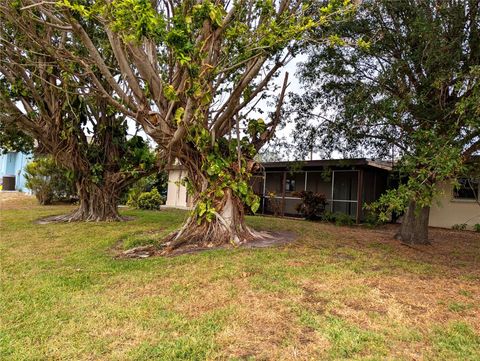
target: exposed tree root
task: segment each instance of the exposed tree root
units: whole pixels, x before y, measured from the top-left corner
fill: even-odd
[[[240,246],[240,245],[264,236],[251,229],[246,225],[244,216],[243,205],[237,198],[233,196],[231,191],[227,190],[222,200],[217,203],[216,207],[215,218],[209,221],[192,215],[179,230],[172,233],[166,237],[165,242],[166,247],[162,254],[168,254],[180,247],[189,247],[212,248],[230,244],[234,246]]]
[[[165,255],[180,247],[194,245],[201,248],[209,248],[218,247],[222,245],[230,244],[234,246],[238,246],[263,236],[248,227],[244,224],[237,225],[237,227],[230,227],[219,215],[217,219],[210,222],[204,222],[198,225],[195,219],[191,218],[185,223],[181,229],[172,233],[166,237],[165,242],[167,246],[163,252]]]
[[[165,252],[165,245],[163,244],[159,246],[152,244],[136,247],[126,250],[121,247],[122,239],[112,249],[113,257],[119,259],[141,259],[159,256],[178,256],[184,254],[189,254],[218,249],[225,249],[232,248],[232,244],[224,244],[217,246],[208,245],[202,246],[198,244],[186,242],[167,252]],[[240,244],[238,248],[264,248],[273,247],[290,243],[297,239],[297,235],[292,232],[255,232],[257,237],[245,243]]]
[[[120,216],[118,212],[115,214],[108,215],[96,214],[86,214],[78,209],[73,212],[68,214],[63,215],[51,216],[37,220],[37,223],[41,224],[56,223],[82,222],[114,222],[127,221],[132,219],[132,217],[124,217]]]

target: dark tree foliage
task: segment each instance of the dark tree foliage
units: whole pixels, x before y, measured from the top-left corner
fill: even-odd
[[[412,243],[428,243],[427,233],[429,206],[436,196],[438,183],[453,177],[463,170],[463,164],[480,150],[480,96],[480,2],[476,0],[453,1],[415,0],[376,0],[364,2],[349,21],[334,23],[329,29],[333,34],[327,43],[315,44],[307,50],[308,60],[301,66],[300,75],[307,93],[294,97],[293,105],[298,122],[296,140],[311,144],[298,149],[306,150],[316,147],[353,154],[364,153],[380,157],[395,156],[399,161],[399,170],[406,180],[398,189],[385,195],[382,201],[389,211],[407,211],[399,235],[402,241]],[[324,37],[322,32],[313,36]]]
[[[13,124],[0,120],[0,154],[10,152],[22,152],[27,154],[32,152],[34,147],[34,140],[30,136],[19,129]]]

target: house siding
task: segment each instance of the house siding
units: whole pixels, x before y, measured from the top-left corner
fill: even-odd
[[[480,224],[480,204],[474,200],[461,200],[453,198],[453,187],[450,182],[443,182],[440,186],[442,193],[438,200],[431,207],[429,221],[429,225],[433,227],[450,228],[456,224],[466,224],[468,229],[473,229],[474,224]]]
[[[15,176],[15,189],[21,191],[28,191],[25,186],[26,182],[25,173],[25,166],[31,161],[32,157],[31,155],[19,152],[9,152],[4,154],[0,155],[0,180],[3,180],[3,176]]]

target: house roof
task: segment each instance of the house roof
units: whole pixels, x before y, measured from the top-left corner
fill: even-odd
[[[390,171],[392,170],[392,163],[387,161],[378,160],[374,160],[366,158],[355,158],[351,159],[327,159],[321,160],[299,161],[268,162],[261,163],[265,170],[274,169],[302,169],[326,167],[348,167],[352,166],[369,167]]]

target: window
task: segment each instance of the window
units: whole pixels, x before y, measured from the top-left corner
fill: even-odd
[[[295,190],[295,179],[291,178],[287,178],[286,180],[285,189],[286,192],[294,192]]]
[[[473,200],[478,199],[479,190],[479,186],[480,180],[471,178],[458,178],[459,187],[454,188],[454,199],[471,199]]]

